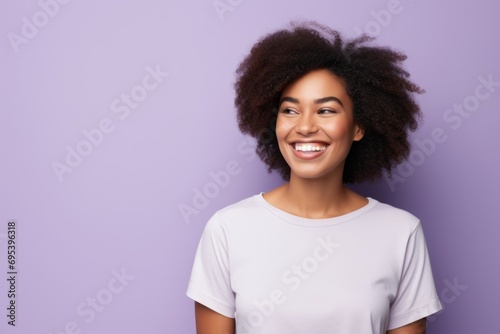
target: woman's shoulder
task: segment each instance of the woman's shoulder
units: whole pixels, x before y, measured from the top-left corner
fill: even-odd
[[[262,192],[239,200],[220,209],[215,212],[212,219],[227,220],[227,219],[234,220],[234,218],[242,218],[247,217],[258,211],[260,207],[258,198],[262,196]]]
[[[397,207],[387,202],[384,202],[370,197],[371,200],[377,203],[376,207],[377,211],[381,214],[385,214],[402,218],[405,218],[411,220],[418,220],[418,219],[414,214],[409,211],[406,210],[399,207]]]
[[[240,234],[245,231],[260,230],[265,226],[266,221],[268,221],[268,216],[265,209],[260,203],[261,193],[240,200],[224,207],[215,212],[206,223],[205,228],[205,233],[228,237],[229,235]]]
[[[415,230],[420,223],[420,219],[411,212],[388,203],[377,200],[373,198],[369,200],[375,204],[373,208],[370,212],[370,220],[374,220],[389,226],[393,228],[399,227],[403,229],[407,229],[411,231],[411,232]]]

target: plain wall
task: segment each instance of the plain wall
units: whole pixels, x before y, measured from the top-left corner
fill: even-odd
[[[445,310],[430,319],[428,333],[491,333],[497,329],[500,292],[498,201],[500,154],[499,110],[500,90],[498,3],[493,1],[368,0],[268,1],[260,0],[126,1],[2,1],[0,5],[0,175],[0,268],[7,277],[7,224],[16,221],[16,327],[7,325],[8,280],[0,279],[0,333],[194,333],[193,303],[185,294],[195,250],[206,221],[217,209],[282,183],[278,175],[269,173],[252,151],[255,142],[239,133],[235,119],[233,86],[236,67],[256,41],[265,34],[285,26],[291,19],[311,19],[336,28],[347,37],[357,37],[362,31],[377,37],[376,44],[388,45],[409,55],[404,67],[427,92],[417,97],[425,116],[420,129],[411,135],[415,146],[409,160],[394,171],[394,179],[354,187],[359,192],[410,211],[422,220],[437,286]]]

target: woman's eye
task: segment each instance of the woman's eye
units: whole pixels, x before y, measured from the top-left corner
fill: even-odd
[[[318,114],[335,114],[336,112],[336,110],[330,109],[320,109],[318,112]]]
[[[295,114],[297,113],[293,110],[288,108],[286,108],[282,110],[282,113],[287,114]]]

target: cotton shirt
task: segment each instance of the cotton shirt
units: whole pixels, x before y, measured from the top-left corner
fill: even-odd
[[[236,318],[236,334],[385,334],[387,330],[403,326],[434,313],[442,308],[436,292],[423,232],[419,220],[409,213],[370,198],[364,207],[339,217],[323,219],[311,219],[295,216],[273,206],[258,194],[218,211],[207,223],[198,247],[187,292],[190,298],[227,317]]]

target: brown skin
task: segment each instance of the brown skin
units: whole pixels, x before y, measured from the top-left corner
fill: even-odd
[[[338,216],[351,212],[362,207],[368,203],[367,199],[353,192],[344,186],[342,178],[345,160],[353,142],[362,140],[364,133],[354,121],[353,104],[344,87],[342,80],[326,69],[322,69],[309,72],[288,86],[281,95],[282,102],[278,111],[276,134],[280,151],[291,170],[289,182],[265,194],[264,198],[275,207],[300,217],[321,219]],[[297,155],[293,144],[305,142],[314,145],[325,145],[326,147],[319,157],[311,159]]]
[[[235,319],[226,317],[216,312],[197,302],[195,304],[196,334],[235,334]]]
[[[235,334],[235,320],[224,316],[196,302],[195,303],[196,327],[196,334]],[[387,331],[387,334],[426,334],[426,319],[424,318],[415,322],[399,328]]]
[[[391,330],[387,331],[387,334],[425,334],[426,332],[426,318],[424,318],[419,320],[408,325]]]
[[[340,216],[361,208],[368,203],[367,199],[344,186],[343,173],[346,158],[353,142],[363,139],[364,131],[354,122],[353,103],[345,88],[344,81],[327,69],[321,69],[310,72],[296,80],[283,90],[276,123],[276,136],[280,151],[291,170],[290,181],[264,194],[264,199],[274,206],[293,215],[308,218],[319,219]],[[224,316],[196,302],[195,310],[197,334],[235,334],[235,320]],[[413,323],[387,332],[387,334],[425,334],[425,318]],[[296,151],[297,146],[309,145],[323,149],[321,151],[311,152]]]

